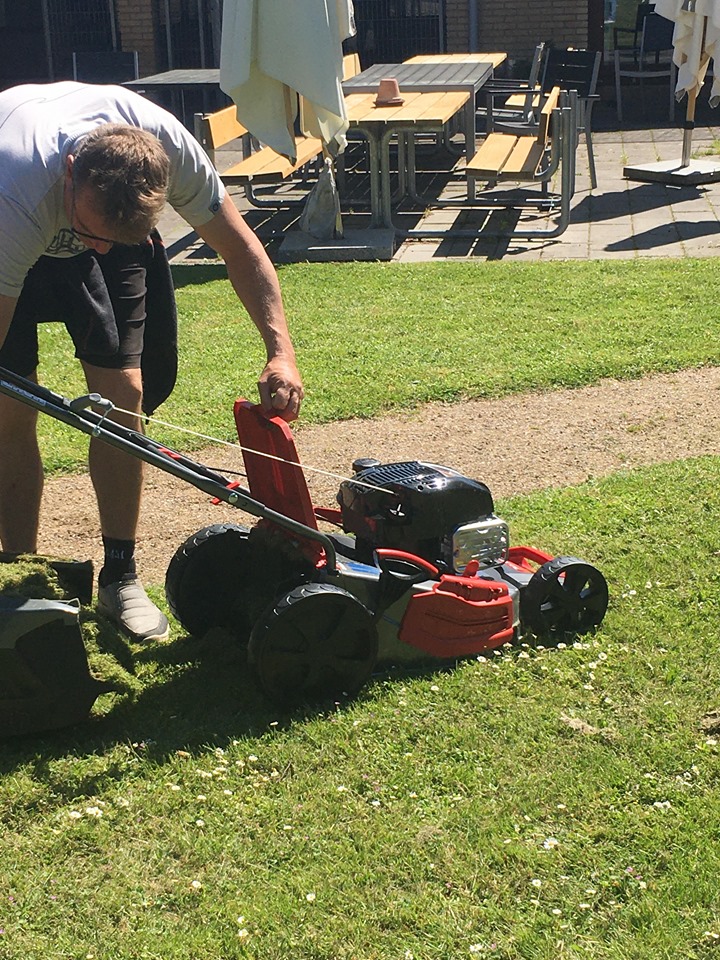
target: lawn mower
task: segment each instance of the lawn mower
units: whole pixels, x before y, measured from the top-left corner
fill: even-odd
[[[266,696],[286,706],[306,701],[356,695],[380,663],[454,660],[484,654],[529,633],[555,641],[594,630],[602,621],[608,605],[608,586],[599,569],[575,557],[549,555],[531,547],[511,546],[507,524],[496,515],[489,487],[448,467],[421,461],[383,463],[371,458],[355,459],[350,477],[340,482],[336,508],[313,506],[290,428],[281,418],[268,416],[257,406],[241,399],[235,403],[234,414],[248,487],[107,418],[113,404],[95,393],[70,400],[0,368],[0,391],[186,481],[224,503],[256,518],[254,527],[224,521],[202,528],[177,549],[167,569],[165,589],[169,607],[187,632],[198,637],[216,627],[248,642],[248,659]]]

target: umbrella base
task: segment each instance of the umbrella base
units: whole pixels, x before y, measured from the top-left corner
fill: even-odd
[[[396,245],[394,229],[384,228],[369,228],[361,230],[345,230],[343,238],[331,240],[319,240],[300,230],[292,230],[287,232],[278,252],[282,260],[292,262],[320,262],[392,260]]]
[[[624,167],[623,174],[626,179],[648,182],[659,182],[676,186],[691,186],[720,181],[720,163],[706,160],[691,160],[687,165],[682,165],[682,159],[662,161],[635,166]]]

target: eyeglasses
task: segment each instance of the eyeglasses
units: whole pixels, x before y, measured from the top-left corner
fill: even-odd
[[[117,244],[115,240],[93,234],[76,228],[73,223],[78,222],[82,227],[83,225],[77,218],[75,202],[75,183],[73,178],[72,184],[71,205],[70,227],[72,234],[82,240],[90,240],[105,243],[113,246]]]

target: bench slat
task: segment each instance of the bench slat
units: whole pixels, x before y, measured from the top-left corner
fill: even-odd
[[[500,172],[500,179],[532,179],[536,172],[545,152],[545,147],[536,140],[528,138],[519,138],[517,143]]]
[[[267,146],[225,170],[221,175],[223,182],[230,185],[249,182],[260,183],[270,183],[282,181],[322,154],[322,143],[318,138],[296,137],[297,161],[294,165],[286,158]]]
[[[484,176],[489,179],[495,176],[497,171],[501,170],[519,138],[513,135],[502,133],[490,133],[473,157],[467,164],[467,172],[479,178]]]

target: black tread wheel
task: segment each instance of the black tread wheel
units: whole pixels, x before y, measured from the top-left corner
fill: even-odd
[[[285,707],[290,707],[303,702],[336,699],[342,696],[354,696],[369,679],[377,659],[378,637],[373,615],[354,595],[331,584],[308,583],[293,589],[268,610],[252,629],[247,657],[256,671],[261,688],[269,698]]]
[[[248,539],[250,532],[246,527],[229,523],[219,523],[203,528],[187,539],[176,551],[168,567],[165,582],[165,592],[168,604],[173,614],[191,635],[201,636],[214,627],[222,627],[238,634],[247,634],[250,626],[242,598],[241,587],[251,565]]]
[[[601,572],[593,566],[577,558],[560,556],[542,565],[534,574],[523,590],[521,596],[521,614],[523,625],[538,636],[553,637],[558,640],[565,634],[582,634],[590,632],[601,623],[607,609],[609,598],[607,582]]]

